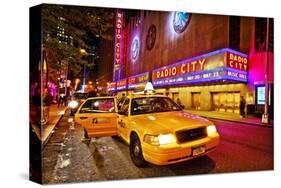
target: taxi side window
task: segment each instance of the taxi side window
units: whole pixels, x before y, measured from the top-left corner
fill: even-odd
[[[86,101],[84,105],[81,108],[80,113],[111,113],[115,112],[114,101],[115,100],[111,98],[109,99],[95,99]]]
[[[130,100],[128,97],[120,108],[119,112],[121,113],[119,114],[128,115],[129,104]]]
[[[117,106],[118,110],[120,110],[122,105],[124,102],[126,98],[122,98],[118,100],[120,101],[117,102]]]

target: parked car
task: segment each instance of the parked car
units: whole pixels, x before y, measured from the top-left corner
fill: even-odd
[[[206,154],[214,150],[219,145],[219,135],[214,124],[206,119],[183,111],[181,107],[168,97],[160,95],[132,95],[126,97],[118,111],[116,97],[101,97],[89,98],[83,103],[80,106],[74,117],[75,123],[84,127],[90,137],[118,136],[129,145],[130,156],[134,164],[139,167],[145,167],[149,162],[158,165],[164,165],[177,163],[195,158]]]

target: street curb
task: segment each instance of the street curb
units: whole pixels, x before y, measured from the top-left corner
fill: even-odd
[[[59,116],[59,117],[55,124],[52,128],[49,134],[43,142],[43,147],[47,144],[49,140],[53,133],[54,128],[55,128],[61,119],[62,119],[63,115]]]
[[[243,121],[239,121],[226,119],[216,118],[199,115],[202,117],[210,119],[219,120],[233,122],[238,123],[242,123],[246,124],[251,125],[262,127],[269,128],[273,128],[273,125],[265,124],[254,123]]]

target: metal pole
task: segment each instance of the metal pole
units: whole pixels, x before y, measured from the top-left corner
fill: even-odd
[[[83,89],[85,93],[86,78],[86,64],[84,64],[83,71]]]
[[[265,67],[266,65],[265,70],[265,96],[264,113],[262,119],[262,123],[268,124],[269,122],[268,112],[269,94],[269,88],[268,71],[268,46],[269,40],[268,42],[269,34],[269,18],[267,18],[266,33],[266,56]]]
[[[66,67],[65,80],[65,93],[64,93],[66,97],[67,95],[67,87],[68,73],[68,62],[66,62]]]

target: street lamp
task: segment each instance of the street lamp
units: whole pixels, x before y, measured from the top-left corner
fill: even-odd
[[[80,50],[80,54],[85,55],[87,54],[86,50],[81,48]]]

